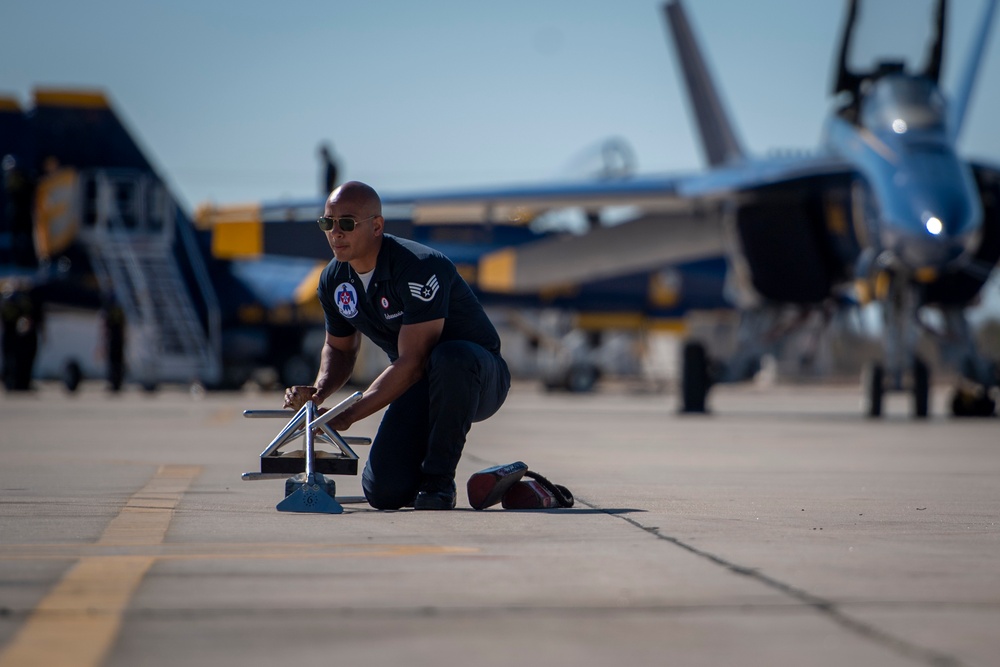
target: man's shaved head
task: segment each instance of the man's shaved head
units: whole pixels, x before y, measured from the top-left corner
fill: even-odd
[[[337,261],[348,262],[360,274],[373,269],[381,246],[384,221],[381,209],[381,201],[375,190],[367,184],[356,181],[349,181],[339,186],[330,193],[325,205],[324,216],[332,218],[352,218],[356,223],[352,230],[346,232],[338,225],[324,233]]]
[[[327,201],[339,208],[346,208],[351,210],[360,217],[375,216],[380,216],[382,212],[380,197],[372,187],[360,181],[349,181],[339,186],[331,192]]]

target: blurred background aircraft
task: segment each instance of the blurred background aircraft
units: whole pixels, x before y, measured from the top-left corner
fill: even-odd
[[[1,90],[28,106],[33,87],[100,87],[109,92],[186,211],[208,201],[220,203],[313,197],[319,190],[316,143],[328,139],[342,161],[340,178],[365,180],[388,192],[552,179],[582,147],[618,136],[630,145],[642,173],[689,171],[703,164],[699,140],[689,122],[682,80],[666,41],[660,0],[514,0],[494,5],[453,0],[379,0],[293,0],[280,4],[251,0],[238,5],[177,0],[168,6],[112,0],[5,3],[0,18],[9,29],[0,42]],[[730,109],[737,111],[743,141],[751,153],[815,147],[821,135],[845,1],[697,0],[686,5]],[[960,145],[963,154],[1000,157],[1000,140],[993,123],[1000,98],[1000,48],[989,48]],[[949,7],[949,44],[961,44],[970,37],[981,13],[981,0],[958,0]],[[945,62],[945,84],[954,83],[965,52],[952,50]],[[896,31],[910,35],[927,20],[906,14],[897,18]]]
[[[131,69],[121,95],[144,91],[136,101],[142,120],[161,117],[144,136],[161,136],[164,130],[175,132],[158,155],[173,162],[182,148],[180,169],[159,169],[185,184],[177,197],[195,199],[257,199],[260,192],[302,192],[302,184],[316,181],[314,167],[300,156],[313,153],[316,137],[344,130],[336,151],[347,158],[343,176],[367,179],[386,193],[421,187],[547,176],[580,142],[580,136],[624,135],[645,168],[678,168],[692,163],[693,141],[679,127],[687,127],[664,56],[662,30],[655,3],[637,10],[606,3],[575,3],[521,12],[517,3],[501,8],[469,8],[458,2],[417,9],[402,5],[373,19],[362,16],[360,7],[345,2],[337,7],[337,22],[303,21],[307,4],[295,4],[271,21],[271,31],[294,25],[315,38],[302,48],[307,60],[250,67],[202,53],[202,70],[234,66],[212,80],[219,90],[205,92],[198,103],[152,104],[154,85],[135,86],[136,79],[146,80],[142,66]],[[829,27],[840,19],[841,3],[804,9],[799,2],[774,5],[723,4],[696,8],[704,16],[723,19],[726,46],[748,49],[744,27],[755,16],[762,26],[754,32],[754,43],[782,43],[761,36],[772,27],[788,41],[771,56],[754,47],[754,59],[736,56],[740,68],[723,86],[736,98],[741,119],[781,118],[772,131],[783,137],[769,144],[813,144],[829,78],[815,73],[828,70],[837,37]],[[191,57],[238,32],[268,34],[242,19],[228,31],[215,31],[184,2],[171,11],[142,17],[136,9],[121,7],[108,42],[135,46],[134,22],[156,21],[166,25],[191,19],[195,48],[175,57]],[[474,88],[434,85],[432,75],[455,76],[460,67],[477,67],[468,79],[489,86],[478,101],[468,99]],[[638,293],[659,294],[665,304],[676,298],[677,272],[663,271],[651,290],[647,271]],[[192,111],[202,116],[211,99],[224,116],[242,120],[235,123],[210,123],[210,136],[198,137]],[[241,271],[262,289],[294,274],[290,260],[267,277],[260,267]],[[337,86],[314,85],[330,78],[331,43],[352,54],[336,72]],[[768,83],[789,85],[791,92],[760,95],[760,72],[781,72]],[[290,196],[255,208],[263,213],[285,211],[296,201],[317,202],[310,197]],[[974,20],[964,6],[949,29],[969,29]],[[252,83],[274,68],[287,70],[265,87]],[[428,18],[431,24],[415,45],[412,25]],[[188,87],[196,90],[203,74],[193,68],[186,73]],[[135,50],[138,58],[159,47],[156,36]],[[970,111],[970,135],[975,137],[981,99]],[[994,135],[981,132],[977,145],[989,152]],[[612,301],[626,292],[603,278]],[[285,155],[297,140],[299,157],[293,167]],[[441,139],[425,141],[441,123],[448,127]],[[59,49],[77,39],[75,31],[54,42]],[[330,92],[338,86],[352,93],[348,102]],[[718,287],[719,264],[704,272]],[[321,129],[302,139],[303,130],[315,122]],[[78,46],[79,62],[96,57]],[[309,80],[294,91],[289,81],[299,77]],[[406,59],[393,55],[392,48],[408,52]],[[482,147],[485,139],[498,142],[488,151]],[[252,129],[258,118],[272,123]],[[234,141],[218,149],[229,132]],[[423,93],[431,95],[425,104],[416,102]],[[224,161],[239,166],[214,169]],[[767,13],[782,20],[758,20]],[[195,156],[198,169],[185,168]],[[443,51],[464,56],[442,58]],[[740,101],[752,93],[753,105]],[[383,48],[367,48],[375,39]],[[538,73],[545,83],[531,83]],[[802,99],[812,112],[802,113]]]
[[[270,378],[285,385],[310,383],[315,378],[318,347],[323,338],[322,313],[315,295],[316,280],[330,253],[314,223],[322,211],[323,198],[202,207],[193,216],[180,205],[107,96],[98,90],[38,88],[29,107],[22,110],[16,100],[0,100],[0,150],[5,156],[5,187],[0,196],[5,244],[0,250],[0,285],[4,290],[5,369],[18,368],[37,353],[35,376],[62,378],[72,390],[84,379],[107,377],[116,390],[126,378],[151,389],[164,382],[196,383],[212,388],[238,388],[251,379]],[[723,262],[711,258],[651,272],[635,272],[559,290],[522,295],[479,292],[507,335],[508,346],[520,343],[523,351],[509,350],[522,374],[541,375],[547,384],[580,391],[592,388],[601,369],[590,352],[595,346],[564,342],[560,330],[583,324],[592,338],[609,329],[636,330],[655,317],[672,321],[692,307],[726,307],[721,295]],[[427,243],[447,253],[474,287],[478,287],[478,262],[486,252],[556,236],[556,232],[531,228],[522,220],[498,222],[463,221],[429,224],[414,218],[412,206],[386,202],[387,230]],[[387,362],[373,347],[358,372],[358,383],[375,376]],[[7,384],[10,389],[28,389],[30,374]],[[561,323],[559,315],[571,309],[575,317],[571,323]],[[687,282],[684,298],[678,298],[680,276]],[[546,368],[538,368],[537,358],[553,358]]]
[[[884,321],[882,358],[869,364],[865,378],[866,413],[879,417],[885,390],[910,391],[916,417],[928,416],[930,367],[921,337],[934,340],[938,359],[959,374],[951,407],[954,415],[993,414],[1000,375],[995,361],[981,352],[963,312],[974,303],[1000,256],[1000,169],[986,163],[965,163],[956,150],[997,5],[986,2],[954,91],[946,98],[941,88],[946,38],[947,2],[854,2],[849,5],[834,71],[834,105],[820,149],[813,154],[752,157],[743,147],[710,74],[680,1],[665,5],[710,170],[702,175],[630,177],[606,183],[568,183],[414,195],[416,217],[443,220],[452,212],[484,219],[535,215],[556,208],[579,206],[596,220],[605,207],[629,204],[639,208],[634,221],[602,227],[575,239],[555,239],[494,253],[480,262],[485,288],[523,293],[726,252],[733,300],[742,312],[736,348],[726,359],[709,359],[704,342],[694,340],[684,349],[683,410],[703,413],[710,384],[751,379],[764,359],[813,313],[827,320],[846,304],[878,302]],[[900,30],[900,18],[923,16],[913,35]]]

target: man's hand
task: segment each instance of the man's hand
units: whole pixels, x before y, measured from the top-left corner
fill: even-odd
[[[328,424],[326,425],[335,431],[346,431],[355,421],[351,414],[351,408],[349,408],[326,423]],[[319,414],[326,412],[327,408],[319,408]]]
[[[300,409],[307,401],[313,398],[317,391],[317,387],[313,386],[294,386],[286,389],[284,396],[284,408],[289,408],[296,411]]]

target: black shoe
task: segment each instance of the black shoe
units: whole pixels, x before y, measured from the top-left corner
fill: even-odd
[[[456,487],[454,481],[450,480],[428,480],[422,484],[413,504],[414,510],[447,510],[454,509],[456,505]]]

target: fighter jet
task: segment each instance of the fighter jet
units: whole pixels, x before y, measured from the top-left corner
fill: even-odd
[[[595,224],[587,234],[552,238],[491,253],[479,262],[480,287],[498,292],[524,294],[719,255],[728,257],[728,281],[741,315],[735,354],[712,359],[703,341],[689,340],[683,349],[682,412],[707,412],[707,396],[714,383],[746,381],[756,373],[761,360],[789,331],[787,312],[830,312],[842,306],[875,301],[882,305],[884,338],[881,358],[868,365],[863,382],[867,415],[881,416],[886,391],[909,391],[914,417],[928,416],[930,371],[917,340],[928,333],[938,342],[941,360],[952,365],[960,378],[951,407],[955,415],[992,415],[999,372],[977,349],[965,315],[1000,257],[1000,168],[961,159],[955,150],[997,4],[987,0],[956,91],[947,99],[941,85],[947,9],[945,0],[927,6],[929,31],[921,57],[879,55],[865,62],[864,36],[891,34],[898,26],[871,29],[868,2],[850,0],[836,61],[832,108],[818,151],[756,158],[745,151],[728,116],[680,0],[671,0],[664,7],[710,169],[690,176],[628,176],[594,181],[419,194],[397,198],[411,205],[416,220],[462,219],[484,221],[534,217],[555,209],[575,207],[597,221],[605,207],[634,207],[633,220],[612,227]],[[927,324],[930,309],[939,313],[937,330]],[[922,4],[909,2],[901,10],[915,12]]]

